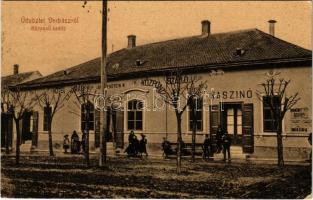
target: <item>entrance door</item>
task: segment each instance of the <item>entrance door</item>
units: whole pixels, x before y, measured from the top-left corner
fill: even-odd
[[[242,109],[241,104],[226,104],[224,105],[224,109],[222,112],[222,126],[223,130],[227,131],[230,136],[231,136],[233,145],[242,145]]]
[[[32,126],[33,121],[32,116],[32,112],[25,112],[23,116],[22,123],[22,132],[21,134],[22,144],[26,142],[24,141],[31,140],[32,140]]]
[[[12,115],[5,113],[1,113],[1,146],[2,148],[6,147],[10,148],[12,147],[13,137],[13,119]]]
[[[117,110],[115,116],[115,139],[116,147],[119,148],[123,148],[124,146],[124,111],[122,110]]]

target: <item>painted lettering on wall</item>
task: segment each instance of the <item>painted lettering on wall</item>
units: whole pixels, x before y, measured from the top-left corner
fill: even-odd
[[[213,99],[240,99],[251,98],[253,97],[253,93],[252,90],[248,89],[250,90],[237,90],[219,91],[211,91],[210,96]]]
[[[108,84],[107,87],[109,89],[114,88],[118,88],[125,87],[125,84],[123,83],[116,83],[114,84]]]
[[[307,107],[303,107],[301,108],[294,108],[290,109],[290,115],[291,113],[290,122],[290,127],[291,132],[295,133],[308,132],[311,130],[311,120],[309,116],[309,108]]]

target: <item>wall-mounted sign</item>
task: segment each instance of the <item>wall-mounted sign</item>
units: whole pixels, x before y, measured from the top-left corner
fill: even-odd
[[[108,84],[107,87],[109,89],[116,88],[120,88],[125,87],[125,84],[123,83],[115,83],[113,84]]]
[[[253,97],[253,93],[251,89],[247,90],[237,90],[219,91],[211,91],[210,93],[210,97],[213,99],[240,99],[251,98]]]
[[[309,114],[309,109],[308,107],[304,107],[302,108],[296,108],[290,109],[291,119],[290,117],[290,122],[291,132],[298,133],[305,132],[309,132],[311,129],[311,120]]]
[[[303,119],[307,119],[309,117],[308,114],[309,109],[306,107],[302,108],[296,108],[290,109],[291,117],[292,120]]]

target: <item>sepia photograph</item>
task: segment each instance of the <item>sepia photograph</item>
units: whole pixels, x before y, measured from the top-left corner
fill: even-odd
[[[91,0],[72,1],[34,0],[23,1],[5,0],[1,2],[1,198],[140,199],[312,199],[312,1],[151,1]]]

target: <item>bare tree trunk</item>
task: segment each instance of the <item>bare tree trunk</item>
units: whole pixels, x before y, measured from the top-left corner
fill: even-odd
[[[13,130],[12,130],[9,122],[11,122],[11,115],[5,114],[4,115],[7,119],[8,124],[7,126],[8,128],[6,132],[5,141],[5,152],[6,154],[10,154],[10,137],[11,137]],[[10,132],[9,130],[11,130],[11,135],[9,134]]]
[[[195,149],[196,133],[196,117],[194,105],[192,109],[193,115],[192,130],[192,162],[195,162]]]
[[[49,117],[48,122],[48,132],[49,148],[49,152],[50,156],[54,156],[53,145],[52,134],[51,127],[52,123],[52,119],[53,118]]]
[[[19,165],[20,157],[20,144],[21,140],[20,142],[21,138],[20,129],[20,123],[19,125],[20,120],[19,119],[15,119],[16,131],[16,163],[17,167]]]
[[[9,136],[7,131],[6,135],[7,133],[5,140],[6,140],[5,143],[5,152],[6,154],[10,154],[9,143],[10,141],[8,136]]]
[[[177,120],[177,174],[180,174],[181,172],[181,146],[182,140],[181,123],[181,116],[180,114],[176,114]]]
[[[91,166],[90,165],[89,152],[89,120],[90,110],[90,106],[88,102],[85,106],[86,112],[85,111],[86,115],[86,119],[85,132],[85,151],[84,151],[86,162],[87,167]]]
[[[284,166],[283,149],[282,134],[282,124],[281,120],[278,120],[277,131],[277,145],[278,161],[278,166],[281,168],[285,167]]]

